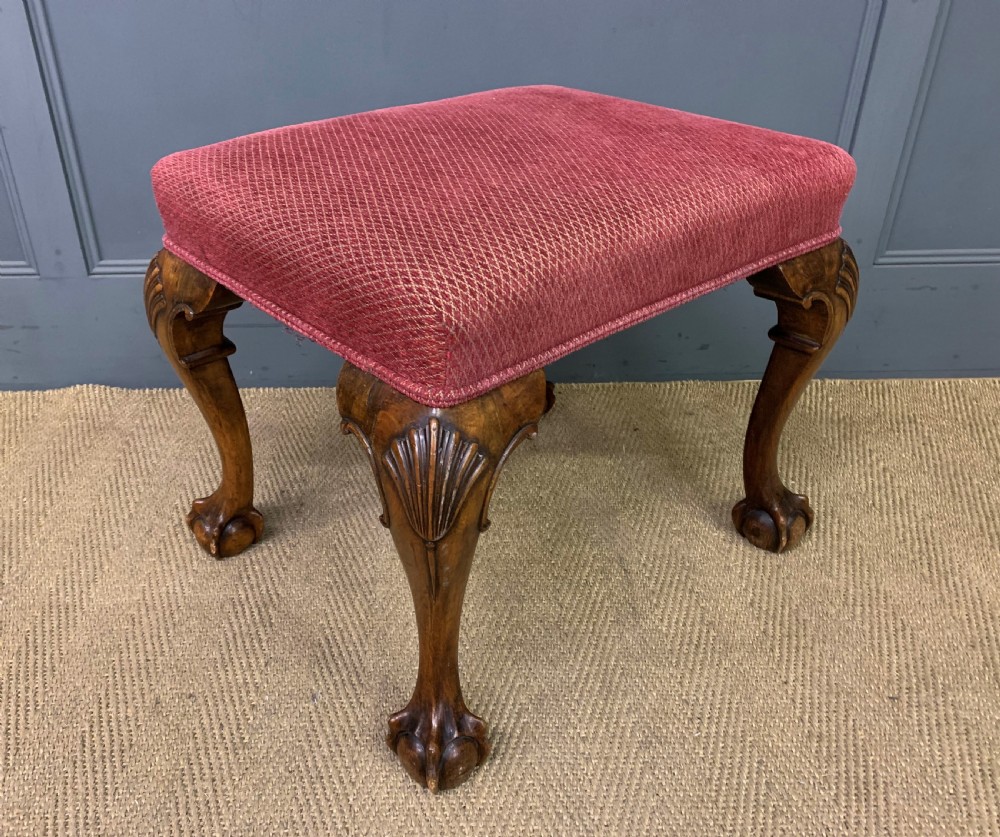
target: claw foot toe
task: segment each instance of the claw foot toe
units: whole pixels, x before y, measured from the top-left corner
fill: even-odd
[[[463,708],[456,712],[450,708],[439,707],[429,713],[419,708],[408,707],[390,717],[387,744],[395,753],[411,777],[433,793],[455,787],[468,779],[477,766],[483,762],[489,751],[485,722]]]
[[[186,521],[205,552],[218,559],[235,556],[260,539],[263,532],[263,517],[252,505],[232,512],[216,502],[214,495],[195,501]]]
[[[752,507],[746,498],[735,506],[732,513],[734,523],[737,529],[746,539],[759,548],[780,553],[797,545],[813,522],[814,514],[806,497],[786,490],[776,501]]]

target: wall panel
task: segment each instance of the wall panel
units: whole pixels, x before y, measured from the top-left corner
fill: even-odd
[[[25,260],[24,248],[21,243],[9,194],[5,181],[0,176],[0,271],[6,266],[14,264],[24,264]]]
[[[879,260],[885,263],[1000,262],[1000,85],[1000,51],[995,45],[1000,28],[1000,4],[989,0],[964,0],[950,4],[941,26],[940,44],[929,55],[925,79],[926,93],[910,127],[910,146],[899,172],[898,199],[886,224],[885,249]],[[983,95],[990,79],[994,82],[992,94]]]
[[[0,132],[0,278],[7,276],[35,276],[36,272],[32,262],[26,227],[19,202],[8,155]]]

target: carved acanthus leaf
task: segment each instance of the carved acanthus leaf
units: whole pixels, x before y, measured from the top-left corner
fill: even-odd
[[[348,419],[342,419],[341,430],[344,434],[353,434],[360,442],[369,460],[378,490],[382,509],[379,520],[384,527],[389,527],[389,514],[382,483],[379,478],[375,454],[370,440],[365,432],[355,421]]]
[[[835,292],[843,301],[846,307],[846,320],[850,319],[854,310],[858,293],[859,283],[859,270],[856,260],[850,247],[845,241],[841,240],[841,262]]]
[[[488,515],[490,502],[501,472],[509,456],[525,439],[534,438],[538,430],[537,422],[530,422],[519,429],[511,439],[502,453],[492,474],[481,512],[479,525],[481,531],[485,531],[490,526],[491,522]],[[547,402],[549,397],[547,389]],[[554,403],[554,395],[551,402]]]
[[[845,241],[839,239],[826,246],[751,276],[749,280],[757,295],[775,301],[779,311],[779,323],[769,331],[769,337],[777,343],[795,351],[812,354],[831,344],[853,313],[858,292],[859,272],[853,253]],[[804,320],[788,313],[797,309],[813,309],[817,304],[822,307],[821,316]]]
[[[150,262],[144,282],[144,300],[149,325],[169,356],[173,355],[176,363],[189,369],[208,364],[231,355],[236,348],[222,333],[222,321],[228,311],[241,306],[242,300],[234,293],[162,249]],[[196,351],[180,350],[177,344],[173,326],[177,317],[184,317],[188,322],[215,320],[218,327],[212,335],[213,339],[199,341]]]
[[[161,269],[157,257],[154,256],[148,267],[144,284],[144,298],[147,317],[151,330],[156,334],[159,319],[167,309],[168,305],[161,276]]]

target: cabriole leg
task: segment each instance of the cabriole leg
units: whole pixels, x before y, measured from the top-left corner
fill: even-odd
[[[227,359],[236,348],[223,334],[223,321],[228,312],[242,304],[241,298],[165,250],[161,250],[150,263],[145,280],[144,295],[149,323],[162,349],[199,408],[211,430],[221,458],[222,478],[218,489],[209,496],[195,501],[186,520],[201,546],[214,557],[221,558],[237,554],[261,538],[264,519],[253,506],[253,473],[251,444],[243,405]]]
[[[471,401],[443,410],[420,405],[368,374],[346,363],[338,381],[337,394],[343,430],[355,434],[368,454],[382,501],[382,523],[388,526],[406,572],[416,612],[419,652],[417,682],[408,706],[390,717],[387,741],[413,779],[434,792],[461,784],[489,753],[485,723],[466,708],[459,683],[458,640],[463,598],[479,533],[488,527],[488,506],[498,475],[508,455],[523,439],[534,435],[547,403],[544,373],[537,371]]]
[[[841,239],[828,245],[748,278],[756,295],[775,301],[778,311],[778,323],[768,334],[775,343],[749,421],[744,450],[744,480],[746,497],[732,509],[735,526],[750,542],[761,548],[779,552],[797,545],[814,519],[807,497],[793,493],[782,483],[777,466],[777,453],[783,426],[799,397],[835,343],[854,310],[858,287],[858,268],[848,245]]]

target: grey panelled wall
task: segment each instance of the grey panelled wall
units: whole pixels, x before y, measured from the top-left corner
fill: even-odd
[[[5,179],[0,179],[0,266],[5,271],[11,271],[16,267],[21,268],[26,267],[24,248],[18,233],[17,222],[13,210]]]
[[[1000,2],[956,0],[952,6],[935,55],[930,56],[931,72],[923,106],[914,123],[912,144],[895,209],[885,224],[881,255],[890,259],[939,260],[1000,259],[1000,105]],[[976,80],[989,80],[993,80],[986,91]]]
[[[149,189],[148,168],[162,154],[267,127],[501,86],[543,82],[580,87],[823,138],[850,148],[860,164],[859,180],[843,223],[863,270],[862,298],[854,321],[827,363],[826,373],[845,375],[1000,374],[1000,220],[996,195],[1000,189],[1000,60],[992,46],[1000,21],[996,0],[768,0],[751,4],[734,0],[501,0],[479,1],[311,0],[275,4],[254,0],[174,0],[169,3],[123,3],[113,0],[0,0],[0,387],[48,387],[88,381],[133,386],[174,385],[175,379],[148,332],[141,304],[140,276],[161,232]],[[572,355],[551,367],[556,380],[758,376],[770,348],[765,334],[775,313],[742,282]],[[236,376],[245,384],[332,384],[339,368],[339,359],[246,306],[231,317]]]

